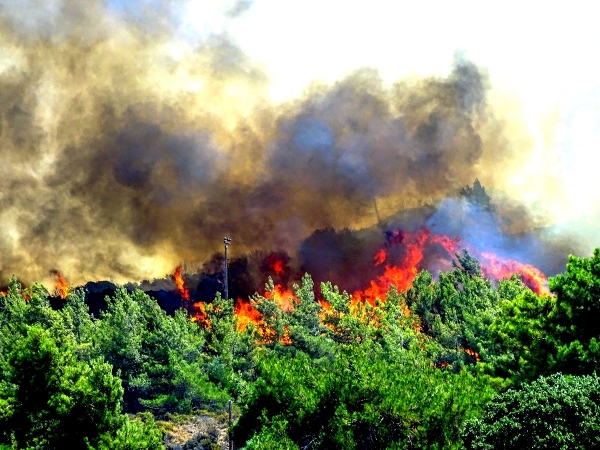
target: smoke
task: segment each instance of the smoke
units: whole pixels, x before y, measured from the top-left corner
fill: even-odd
[[[448,198],[441,202],[436,212],[426,221],[426,226],[431,232],[460,238],[461,245],[484,252],[490,252],[504,259],[510,259],[535,266],[548,275],[553,275],[563,271],[568,256],[576,247],[566,239],[549,238],[537,230],[522,231],[517,233],[508,233],[503,230],[503,224],[499,219],[505,217],[484,209],[481,206],[468,201],[464,198]],[[512,211],[509,217],[513,217],[518,213],[527,218],[527,211]]]
[[[0,278],[5,279],[13,273],[26,281],[46,279],[50,269],[58,269],[73,284],[101,278],[120,282],[161,277],[181,261],[202,261],[219,248],[224,234],[233,237],[237,252],[278,247],[292,253],[315,229],[368,227],[377,222],[374,204],[384,217],[403,209],[434,205],[479,176],[492,187],[501,185],[497,164],[518,165],[524,155],[506,144],[503,125],[487,100],[487,77],[476,66],[458,56],[448,78],[408,78],[391,85],[384,83],[376,70],[362,68],[331,85],[312,84],[300,99],[278,105],[269,101],[269,76],[223,35],[208,34],[185,40],[176,11],[189,6],[186,2],[149,1],[134,9],[122,5],[120,14],[100,1],[0,1],[0,158],[0,224]],[[233,20],[252,6],[250,1],[235,1],[221,11],[222,21]],[[523,228],[533,227],[526,213]]]

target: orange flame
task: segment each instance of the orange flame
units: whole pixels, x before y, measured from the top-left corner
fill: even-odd
[[[325,312],[332,312],[332,308],[330,304],[327,301],[323,300],[319,300],[319,302],[321,305],[321,306]]]
[[[237,298],[234,308],[234,311],[237,317],[237,329],[244,332],[249,324],[253,324],[257,327],[259,335],[266,340],[272,339],[275,333],[264,324],[261,320],[261,313],[248,301],[244,301],[240,298]],[[278,284],[275,284],[272,293],[267,291],[264,295],[265,298],[274,300],[281,309],[285,311],[289,311],[293,310],[293,304],[299,301],[294,294],[288,291]],[[289,329],[285,326],[285,332],[279,341],[284,345],[290,345],[292,342],[289,336]]]
[[[243,301],[241,298],[237,298],[234,308],[235,313],[237,317],[237,324],[238,330],[243,332],[249,324],[258,324],[260,320],[260,314],[249,301]]]
[[[461,248],[459,239],[432,233],[426,228],[413,233],[398,231],[393,232],[388,235],[387,243],[374,253],[373,262],[375,266],[384,266],[383,274],[373,279],[365,289],[355,291],[352,296],[351,315],[359,308],[359,302],[363,304],[367,302],[374,306],[377,300],[384,301],[387,293],[393,285],[398,291],[406,291],[412,284],[422,265],[425,251],[435,246],[440,246],[451,256]],[[513,273],[522,273],[524,284],[539,293],[548,293],[547,279],[540,270],[532,266],[501,258],[492,253],[480,253],[476,250],[468,249],[479,259],[484,275],[496,279],[508,278]],[[244,331],[250,323],[256,325],[259,334],[265,341],[274,336],[274,331],[267,328],[261,321],[261,315],[248,300],[237,298],[234,309],[237,317],[237,326],[240,331]],[[272,292],[264,293],[265,298],[273,299],[283,311],[292,311],[298,299],[281,285],[276,283]],[[283,275],[287,268],[284,259],[273,256],[268,259],[268,266],[277,275]],[[422,332],[418,317],[412,315],[408,305],[401,304],[403,315],[412,319],[416,332]],[[323,300],[319,300],[323,310],[319,315],[323,322],[332,312],[331,305]],[[478,361],[481,361],[480,355],[471,349],[458,349]],[[204,303],[195,305],[200,312],[195,321],[205,316]],[[287,329],[280,341],[285,345],[292,343]],[[402,245],[403,251],[398,258],[398,245]],[[437,367],[444,367],[449,363],[442,363]],[[369,319],[377,321],[377,316]]]
[[[280,340],[281,344],[286,345],[291,345],[292,343],[292,341],[289,335],[289,329],[286,325],[284,328],[284,335]]]
[[[273,266],[273,270],[276,275],[281,275],[283,272],[283,261],[279,260],[278,260],[274,262]]]
[[[496,278],[497,280],[510,278],[512,274],[517,273],[521,274],[523,283],[533,291],[539,295],[549,295],[548,280],[542,272],[534,266],[520,263],[516,261],[507,259],[503,259],[492,253],[485,252],[481,253],[482,259],[482,271],[485,276],[490,276]]]
[[[264,262],[265,267],[275,275],[279,276],[283,275],[286,269],[287,262],[284,255],[274,252],[265,257]]]
[[[384,274],[371,282],[369,287],[363,290],[356,291],[353,295],[354,300],[364,302],[368,302],[374,306],[376,299],[385,300],[385,296],[391,286],[395,286],[398,291],[403,291],[409,288],[418,272],[418,265],[422,261],[424,249],[426,244],[437,244],[442,245],[449,253],[458,247],[458,240],[452,240],[445,236],[435,235],[424,229],[414,233],[404,233],[396,232],[392,233],[390,240],[396,243],[402,242],[406,246],[406,251],[402,260],[386,264]],[[384,262],[390,260],[383,247],[375,254],[375,265],[379,265]],[[407,307],[405,312],[409,312]]]
[[[256,325],[260,325],[260,313],[249,301],[245,301],[240,298],[237,298],[234,308],[237,319],[238,328],[240,331],[244,331],[248,324],[252,323]],[[265,298],[274,300],[281,309],[285,311],[292,311],[294,302],[295,303],[299,301],[292,292],[288,291],[278,284],[275,284],[272,294],[269,292],[265,292],[264,296]]]
[[[58,280],[55,285],[55,291],[61,298],[62,299],[66,298],[68,294],[71,287],[64,279],[58,271],[56,271],[55,274],[58,279]]]
[[[386,254],[384,249],[379,249],[376,253],[374,257],[374,262],[375,266],[381,265],[386,259]]]
[[[194,322],[199,322],[202,326],[206,328],[210,328],[211,324],[208,318],[207,313],[205,307],[205,303],[201,301],[202,302],[195,302],[193,306],[196,311],[195,315],[190,319]],[[182,275],[182,267],[178,266],[175,271],[173,275],[173,279],[175,282],[177,287],[177,291],[181,296],[184,300],[189,301],[190,297],[189,289],[184,286],[185,281]]]
[[[465,353],[466,353],[472,357],[478,362],[482,360],[481,359],[478,353],[470,349],[466,348],[465,350],[464,348]]]
[[[286,290],[279,284],[275,284],[274,288],[272,293],[266,292],[264,295],[265,298],[274,300],[281,309],[285,311],[292,311],[294,302],[295,303],[299,301],[292,292]]]
[[[195,316],[190,319],[194,322],[198,321],[203,327],[207,328],[211,328],[211,323],[209,319],[206,311],[204,302],[198,302],[194,303],[194,307],[197,311]]]
[[[189,292],[189,291],[184,285],[184,281],[182,277],[182,267],[180,266],[178,267],[177,267],[174,274],[173,275],[173,279],[175,282],[177,286],[177,292],[181,295],[183,299],[188,300],[190,299]]]

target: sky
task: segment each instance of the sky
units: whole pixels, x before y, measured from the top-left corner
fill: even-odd
[[[554,113],[556,108],[570,112],[588,97],[597,102],[600,86],[600,29],[597,25],[597,17],[600,7],[589,1],[569,2],[514,1],[496,2],[464,1],[405,1],[373,0],[368,2],[353,0],[241,0],[196,0],[173,5],[175,20],[180,21],[182,36],[204,37],[214,34],[225,34],[232,38],[246,54],[262,63],[271,75],[271,92],[275,101],[298,96],[312,80],[319,79],[331,82],[362,66],[377,67],[385,79],[391,81],[411,73],[444,75],[450,71],[454,53],[459,52],[488,71],[495,87],[510,95],[517,95],[522,102],[530,120],[534,123],[541,115]],[[109,7],[116,12],[140,10],[158,1],[150,0],[107,0]],[[226,14],[241,6],[245,6],[238,15]]]
[[[409,73],[428,74],[444,74],[448,72],[455,52],[464,53],[470,60],[488,69],[495,83],[518,90],[532,109],[551,108],[557,97],[569,97],[599,86],[600,65],[594,56],[600,52],[600,30],[597,24],[598,7],[591,2],[526,2],[432,1],[418,2],[374,0],[368,2],[352,0],[240,0],[198,0],[174,3],[172,7],[183,33],[190,37],[224,33],[233,38],[246,54],[262,62],[272,75],[272,94],[276,100],[298,95],[311,80],[318,79],[332,81],[361,66],[377,67],[390,82]],[[159,1],[155,0],[107,0],[108,6],[116,12],[141,10]],[[238,14],[229,14],[238,9]]]

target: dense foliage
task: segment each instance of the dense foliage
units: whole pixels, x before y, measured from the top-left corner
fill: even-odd
[[[202,332],[181,312],[172,317],[167,316],[154,301],[141,292],[129,293],[120,290],[109,302],[108,310],[97,320],[89,314],[82,291],[68,295],[66,304],[59,312],[50,308],[48,290],[35,283],[31,289],[23,289],[13,277],[6,295],[0,295],[0,439],[16,448],[48,448],[147,449],[162,448],[162,432],[155,426],[153,415],[129,417],[122,412],[136,412],[143,408],[159,413],[165,411],[191,411],[194,406],[223,403],[227,396],[210,382],[201,362]]]
[[[466,428],[464,435],[466,447],[472,449],[523,448],[532,449],[591,449],[600,447],[600,379],[596,376],[565,376],[561,374],[555,374],[526,385],[521,389],[508,391],[498,396],[487,406],[482,419],[473,419]]]
[[[597,325],[600,318],[600,249],[596,249],[591,258],[581,258],[570,256],[566,272],[549,279],[549,287],[554,296],[539,296],[527,290],[512,301],[505,301],[500,304],[501,310],[490,329],[491,340],[498,345],[500,352],[495,364],[495,371],[516,383],[534,380],[541,375],[548,375],[558,372],[581,375],[593,373],[600,368],[600,333]]]
[[[362,304],[327,282],[316,289],[308,274],[294,290],[295,300],[286,308],[274,300],[272,280],[266,286],[268,294],[251,298],[260,321],[241,327],[231,302],[218,297],[208,305],[201,325],[181,310],[170,317],[144,292],[120,290],[107,300],[107,309],[96,317],[89,313],[83,291],[71,291],[61,309],[50,308],[48,291],[38,283],[25,290],[12,278],[7,294],[0,294],[0,443],[7,448],[44,448],[147,449],[162,448],[162,432],[155,423],[177,413],[190,413],[201,408],[222,411],[230,397],[241,411],[232,431],[238,448],[259,449],[495,448],[504,446],[542,448],[590,448],[598,445],[598,379],[591,375],[598,370],[600,333],[596,325],[600,316],[600,249],[590,258],[571,257],[565,273],[549,280],[551,295],[535,295],[516,275],[495,285],[483,277],[479,263],[466,252],[457,255],[453,270],[435,276],[423,270],[405,293],[391,289],[376,305]]]

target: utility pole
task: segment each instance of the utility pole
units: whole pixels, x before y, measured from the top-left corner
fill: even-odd
[[[231,239],[227,237],[224,237],[224,244],[225,250],[224,254],[225,258],[224,260],[225,280],[225,284],[224,291],[225,301],[228,301],[228,258],[227,253],[228,247],[231,243]]]
[[[227,237],[224,237],[224,259],[225,281],[224,294],[226,303],[228,300],[228,257],[227,253],[228,247],[231,243],[231,239]],[[228,424],[228,449],[233,450],[233,442],[231,438],[231,433],[232,411],[232,400],[230,399],[228,403],[228,415],[229,419]]]

